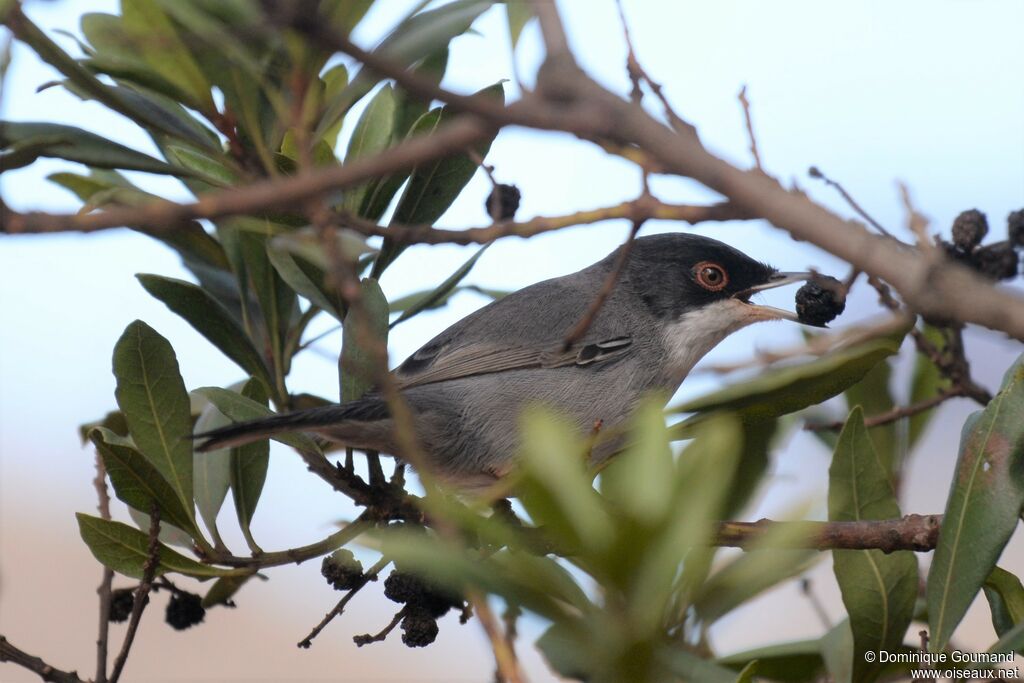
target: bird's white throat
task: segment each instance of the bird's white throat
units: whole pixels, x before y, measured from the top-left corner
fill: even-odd
[[[748,325],[768,318],[756,306],[734,299],[724,299],[688,312],[666,327],[663,341],[667,354],[667,370],[673,380],[681,382],[700,359],[730,334]]]

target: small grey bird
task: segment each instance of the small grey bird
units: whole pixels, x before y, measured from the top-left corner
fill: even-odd
[[[642,397],[655,392],[669,398],[701,357],[731,333],[754,322],[781,319],[801,322],[793,312],[750,303],[753,293],[812,278],[810,273],[780,272],[717,240],[690,234],[674,233],[636,238],[617,283],[582,337],[566,349],[565,338],[583,317],[615,267],[619,250],[579,272],[534,284],[479,309],[435,337],[392,372],[414,417],[417,438],[437,477],[463,490],[489,486],[509,472],[517,454],[519,415],[531,403],[551,407],[570,419],[585,435],[598,423],[609,429],[624,422]],[[386,401],[373,392],[356,401],[304,410],[233,425],[196,436],[206,437],[199,450],[210,450],[294,431],[312,432],[347,446],[402,457]],[[600,463],[614,452],[618,444],[610,441],[595,446],[593,460]]]

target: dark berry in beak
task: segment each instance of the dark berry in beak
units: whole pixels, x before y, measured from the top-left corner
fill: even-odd
[[[823,327],[843,312],[845,308],[845,289],[840,281],[832,277],[819,275],[802,286],[797,292],[795,298],[797,316],[801,322],[812,326]]]

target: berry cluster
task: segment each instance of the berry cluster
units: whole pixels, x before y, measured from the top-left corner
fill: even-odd
[[[323,559],[321,573],[328,583],[332,585],[335,590],[351,590],[363,584],[365,580],[362,565],[349,549],[339,549]]]
[[[992,280],[1005,280],[1017,277],[1019,270],[1019,256],[1017,252],[1024,247],[1024,209],[1010,213],[1007,220],[1008,239],[986,245],[980,245],[989,230],[987,216],[976,208],[960,213],[954,221],[952,228],[952,243],[935,236],[936,243],[949,258],[971,268],[980,274]]]
[[[841,282],[830,276],[816,275],[798,290],[795,297],[797,315],[801,322],[818,327],[824,327],[844,311],[846,299],[845,288]]]
[[[405,605],[401,626],[403,633],[402,642],[409,647],[424,647],[434,642],[438,632],[437,619],[453,608],[461,609],[463,605],[462,597],[430,583],[415,575],[395,569],[384,582],[384,595],[391,600]]]
[[[514,216],[519,207],[521,196],[520,189],[516,185],[496,184],[485,202],[485,211],[495,221],[511,220]]]

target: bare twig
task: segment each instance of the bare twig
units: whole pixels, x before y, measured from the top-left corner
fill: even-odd
[[[10,662],[18,665],[36,674],[44,681],[51,683],[87,683],[84,679],[80,678],[75,671],[68,672],[53,667],[40,658],[27,653],[10,643],[4,636],[0,635],[0,662]]]
[[[813,178],[822,180],[825,184],[836,189],[849,206],[868,223],[882,234],[893,239],[897,239],[890,232],[870,215],[845,189],[841,184],[825,175],[818,167],[812,166],[808,171],[808,175]]]
[[[747,89],[746,83],[741,88],[738,94],[738,99],[741,104],[744,116],[746,129],[748,134],[749,148],[755,162],[755,166],[759,171],[764,172],[755,134],[752,122],[750,103],[746,95]]]
[[[864,418],[865,427],[873,427],[883,425],[924,412],[952,398],[963,396],[965,391],[960,387],[951,387],[929,398],[908,406],[895,408],[889,411]],[[832,430],[836,431],[842,429],[845,423],[840,421],[825,423],[805,423],[804,429],[810,431]]]
[[[107,683],[107,666],[109,635],[109,618],[112,594],[112,584],[114,573],[109,567],[104,566],[100,585],[97,589],[99,597],[99,617],[97,643],[97,659],[95,679],[97,683]],[[94,484],[98,498],[98,509],[103,520],[111,520],[110,499],[106,483],[106,469],[100,453],[97,449],[95,457],[96,475],[94,479]]]
[[[908,186],[900,181],[898,187],[901,199],[907,215],[907,227],[915,237],[918,248],[926,254],[934,256],[936,251],[935,245],[928,234],[928,219],[915,208]]]
[[[382,558],[365,572],[359,582],[349,590],[345,594],[339,601],[311,631],[304,639],[297,644],[298,647],[306,649],[311,646],[312,642],[319,634],[333,619],[342,614],[347,605],[357,593],[371,581],[375,581],[380,572],[392,561],[386,558]]]
[[[510,642],[503,633],[494,614],[484,596],[474,590],[469,590],[467,594],[467,598],[490,641],[495,656],[496,666],[496,680],[502,683],[525,683],[525,678]]]
[[[408,607],[404,607],[397,612],[389,623],[381,631],[376,634],[367,634],[357,635],[353,637],[353,641],[359,647],[376,642],[383,641],[394,629],[400,622],[407,612]]]
[[[159,507],[154,503],[150,511],[150,520],[148,556],[143,568],[143,574],[142,579],[133,596],[133,606],[124,640],[120,651],[114,663],[110,677],[110,683],[117,683],[122,673],[136,634],[159,563],[160,557],[159,549],[160,517]]]
[[[830,630],[833,625],[821,601],[815,592],[814,592],[811,579],[807,577],[802,577],[799,582],[800,589],[802,593],[807,599],[820,622],[826,630]]]
[[[757,522],[720,522],[712,544],[717,546],[738,547],[747,547],[773,529],[785,526],[806,531],[802,539],[792,544],[792,547],[821,550],[836,549],[878,549],[888,553],[900,550],[926,552],[934,549],[937,544],[942,515],[921,515],[911,514],[893,520],[837,522],[778,522],[763,519]]]

